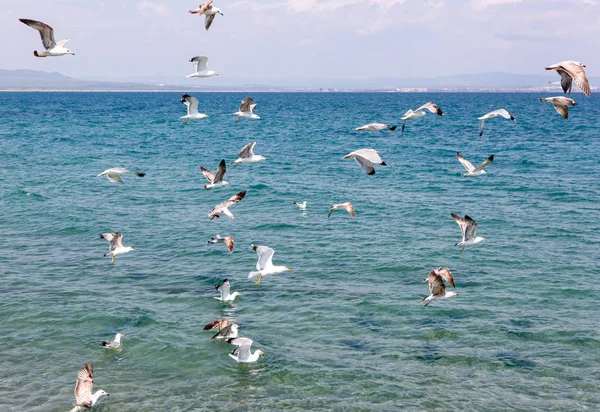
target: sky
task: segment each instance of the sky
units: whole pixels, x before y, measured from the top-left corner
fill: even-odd
[[[198,0],[0,0],[0,35],[6,42],[0,65],[0,69],[26,69],[56,71],[76,78],[126,79],[162,76],[185,76],[193,71],[188,59],[199,54],[209,56],[209,68],[218,71],[222,77],[260,79],[349,79],[429,77],[470,73],[501,72],[524,74],[544,73],[545,65],[572,59],[586,64],[588,76],[600,76],[600,55],[595,44],[600,37],[600,3],[596,0],[215,0],[214,5],[222,9],[224,16],[218,15],[209,31],[204,31],[203,18],[187,13],[198,5]],[[56,40],[67,37],[71,39],[67,45],[77,55],[39,59],[32,55],[33,50],[42,48],[38,33],[20,22],[19,17],[43,21],[54,28]]]

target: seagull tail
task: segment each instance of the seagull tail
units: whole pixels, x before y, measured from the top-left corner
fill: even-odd
[[[398,126],[391,126],[393,127],[389,127],[390,132],[391,131],[395,131],[397,127]]]
[[[252,271],[254,272],[250,272],[248,276],[248,279],[252,279],[253,278],[261,275],[261,273],[257,271]]]

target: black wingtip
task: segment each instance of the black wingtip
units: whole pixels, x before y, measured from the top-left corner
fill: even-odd
[[[366,173],[369,175],[374,175],[375,174],[375,170],[371,170],[373,171]]]
[[[489,161],[493,161],[494,159],[494,155],[491,155],[488,159]]]
[[[391,131],[395,131],[397,128],[397,126],[391,126],[393,127],[389,127],[390,132]]]
[[[514,116],[511,115],[510,120],[515,121],[516,120]]]
[[[387,166],[387,162],[386,164],[383,160],[380,165],[383,166]]]
[[[483,132],[482,130],[479,134],[479,137],[482,137],[483,133]]]

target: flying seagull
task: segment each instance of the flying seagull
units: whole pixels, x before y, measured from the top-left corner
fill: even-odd
[[[213,297],[216,299],[224,302],[227,301],[234,301],[234,300],[237,296],[241,296],[241,293],[237,292],[237,291],[231,294],[230,293],[230,283],[228,279],[224,279],[223,282],[216,286],[215,288],[220,292],[221,296],[219,297]]]
[[[545,68],[545,70],[556,70],[561,77],[561,85],[564,92],[570,94],[572,87],[572,82],[573,80],[586,96],[591,96],[591,91],[587,77],[584,68],[586,67],[583,63],[570,60],[569,61],[565,61],[551,65]]]
[[[187,94],[182,94],[181,104],[182,102],[187,106],[187,115],[181,117],[179,118],[184,119],[184,124],[187,124],[189,120],[198,120],[208,118],[208,115],[198,112],[198,103],[199,103],[198,99],[194,97]]]
[[[249,273],[248,278],[251,279],[259,275],[259,278],[255,285],[259,284],[264,276],[278,274],[286,271],[290,271],[292,270],[284,266],[277,266],[273,265],[272,260],[273,256],[275,252],[273,249],[266,246],[256,245],[252,244],[252,249],[256,252],[258,256],[258,260],[256,266],[257,271],[253,271]]]
[[[106,233],[100,234],[100,237],[110,242],[110,252],[104,254],[104,257],[111,257],[112,259],[111,264],[114,264],[116,256],[124,254],[130,251],[134,251],[135,249],[129,246],[125,247],[122,245],[122,241],[123,235],[120,233],[113,232],[115,233]]]
[[[260,356],[264,356],[264,352],[257,350],[253,353],[251,351],[251,346],[253,342],[251,339],[242,337],[234,338],[227,341],[230,344],[238,346],[229,356],[238,362],[245,363],[249,363],[254,362],[258,360]]]
[[[216,329],[220,331],[222,329],[230,324],[230,321],[227,319],[219,319],[208,324],[203,327],[203,330],[207,330]]]
[[[212,70],[208,70],[207,67],[208,57],[204,56],[196,56],[191,58],[189,62],[196,63],[196,72],[186,76],[187,78],[191,78],[196,77],[205,78],[215,76],[220,76],[217,72]]]
[[[212,6],[213,0],[209,0],[199,6],[199,8],[194,10],[190,10],[189,13],[193,14],[197,14],[200,16],[204,14],[205,16],[205,27],[207,31],[212,24],[212,23],[217,13],[223,15],[222,11],[218,8]]]
[[[254,155],[254,148],[257,142],[252,142],[243,147],[239,154],[239,158],[233,162],[234,167],[240,164],[252,163],[256,163],[262,160],[266,160],[268,159],[260,155]]]
[[[119,349],[121,346],[121,338],[126,336],[125,335],[125,334],[120,333],[116,333],[114,341],[104,341],[102,342],[102,346],[108,349]]]
[[[295,202],[294,203],[295,206],[298,207],[299,210],[305,211],[307,206],[307,201],[305,201],[301,203]]]
[[[124,168],[117,167],[115,168],[111,168],[104,171],[100,174],[96,176],[98,177],[103,176],[107,176],[108,180],[114,183],[123,183],[121,176],[121,174],[130,173],[138,177],[144,177],[147,175],[144,173],[130,171]]]
[[[234,220],[235,219],[231,212],[230,212],[228,208],[242,200],[246,194],[246,191],[243,191],[236,194],[229,199],[215,206],[208,216],[209,216],[211,221],[215,218],[219,218],[223,214],[229,217]]]
[[[466,246],[471,246],[479,243],[487,239],[476,235],[477,229],[477,223],[473,219],[466,215],[462,218],[452,212],[451,215],[460,227],[462,234],[462,238],[461,242],[456,243],[455,246],[462,246],[461,252],[463,252]]]
[[[429,110],[432,113],[436,114],[440,116],[444,116],[444,114],[440,108],[435,103],[431,102],[427,102],[418,108],[414,111],[410,109],[402,116],[401,120],[404,120],[401,131],[403,133],[405,129],[406,121],[422,117],[426,115],[425,109]]]
[[[215,334],[211,339],[227,339],[234,338],[238,337],[238,332],[239,326],[234,323],[229,324],[229,325],[224,327]]]
[[[568,119],[569,109],[568,105],[576,106],[577,104],[573,99],[560,96],[555,97],[539,98],[539,101],[545,101],[551,103],[554,107],[557,113],[563,117],[563,118]]]
[[[234,238],[233,236],[221,237],[218,233],[216,236],[211,238],[208,242],[208,244],[215,244],[224,243],[227,247],[227,248],[231,254],[232,253],[234,248]]]
[[[375,131],[386,130],[395,131],[397,127],[398,126],[391,126],[391,127],[385,124],[377,123],[372,123],[356,128],[355,129],[355,130],[360,131],[366,130],[367,131]]]
[[[41,51],[33,51],[34,56],[42,58],[45,57],[69,55],[68,54],[74,55],[75,54],[63,46],[70,40],[68,38],[60,41],[56,44],[53,28],[50,26],[42,22],[28,19],[18,19],[23,23],[32,28],[39,31],[43,45],[45,50]]]
[[[254,102],[253,98],[249,97],[242,101],[239,110],[233,114],[238,117],[237,122],[242,118],[249,119],[258,120],[262,119],[257,115],[252,112],[257,105],[258,104],[252,103]]]
[[[379,155],[379,151],[372,149],[361,149],[350,153],[345,156],[344,155],[344,159],[350,158],[354,158],[357,163],[359,164],[363,171],[369,175],[375,175],[375,170],[372,163],[375,163],[384,166],[388,165],[383,161]]]
[[[93,364],[89,360],[79,372],[74,392],[76,400],[73,406],[79,407],[74,409],[75,410],[88,409],[93,407],[101,396],[109,396],[109,394],[102,390],[98,390],[97,392],[93,393],[94,376],[93,371]]]
[[[467,160],[463,157],[457,151],[456,156],[460,162],[465,168],[468,172],[461,175],[464,177],[477,176],[483,175],[488,173],[484,170],[484,168],[491,164],[494,159],[494,155],[492,155],[487,159],[479,165],[475,167]]]
[[[333,211],[345,209],[352,217],[356,216],[353,206],[350,202],[344,202],[346,203],[332,205],[330,209],[329,210],[328,218],[330,217]]]
[[[231,184],[223,179],[226,172],[226,164],[224,159],[222,159],[219,164],[215,174],[212,173],[203,167],[200,167],[201,171],[206,178],[209,182],[209,184],[205,185],[203,189],[210,190],[216,188],[222,187]]]
[[[450,271],[449,268],[442,269],[442,267],[430,270],[428,277],[423,281],[429,283],[429,287],[430,295],[421,299],[425,306],[429,305],[432,301],[444,299],[458,295],[456,292],[446,291],[446,287],[444,280],[451,286],[455,288],[454,280]]]
[[[478,118],[479,121],[480,119],[480,123],[479,136],[481,137],[483,133],[484,125],[485,120],[497,117],[497,116],[501,116],[505,118],[510,120],[515,121],[515,119],[509,112],[504,109],[499,109],[494,111],[490,112],[485,115]]]

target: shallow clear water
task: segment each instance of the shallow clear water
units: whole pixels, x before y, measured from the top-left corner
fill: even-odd
[[[184,126],[178,117],[186,113],[177,93],[0,93],[0,231],[6,240],[0,259],[0,406],[1,410],[62,411],[71,407],[77,370],[88,360],[94,361],[96,387],[112,394],[98,403],[97,411],[272,410],[597,410],[599,406],[600,336],[598,327],[600,172],[599,100],[574,94],[578,104],[567,122],[532,94],[254,94],[263,121],[235,123],[232,114],[245,94],[198,94],[201,109],[211,118]],[[245,367],[228,358],[231,346],[213,342],[201,326],[220,317],[231,317],[267,356]],[[231,162],[246,143],[257,140],[256,152],[270,158],[267,162],[227,169],[228,187],[205,192],[199,166],[214,170],[222,157]],[[407,123],[406,132],[355,132],[352,128],[374,121],[397,124],[401,113],[432,99],[447,113],[443,118],[431,115]],[[422,280],[436,266],[451,267],[459,296],[424,308],[420,301],[429,292]],[[258,287],[246,278],[257,261],[249,243],[267,244],[276,250],[274,262],[292,268],[292,272],[265,279]],[[473,216],[487,242],[459,253],[460,231],[449,212]],[[343,155],[363,147],[377,148],[388,165],[369,177]],[[124,232],[124,244],[137,248],[110,266],[107,243],[97,236],[104,231]],[[237,220],[207,221],[211,207],[241,190],[249,191],[245,199],[231,209]],[[456,150],[477,165],[492,153],[496,156],[485,177],[464,179]],[[144,179],[125,174],[122,186],[95,175],[115,165],[148,173]],[[479,138],[476,117],[503,106],[518,119],[515,123],[499,118],[487,122],[484,136]],[[244,295],[231,304],[217,302],[214,286],[225,277]],[[235,253],[205,243],[215,233],[236,236]],[[122,352],[107,352],[98,344],[118,332],[126,333]],[[338,211],[327,220],[329,205],[346,201],[354,203],[357,218]],[[292,202],[308,200],[307,213],[298,212]]]

